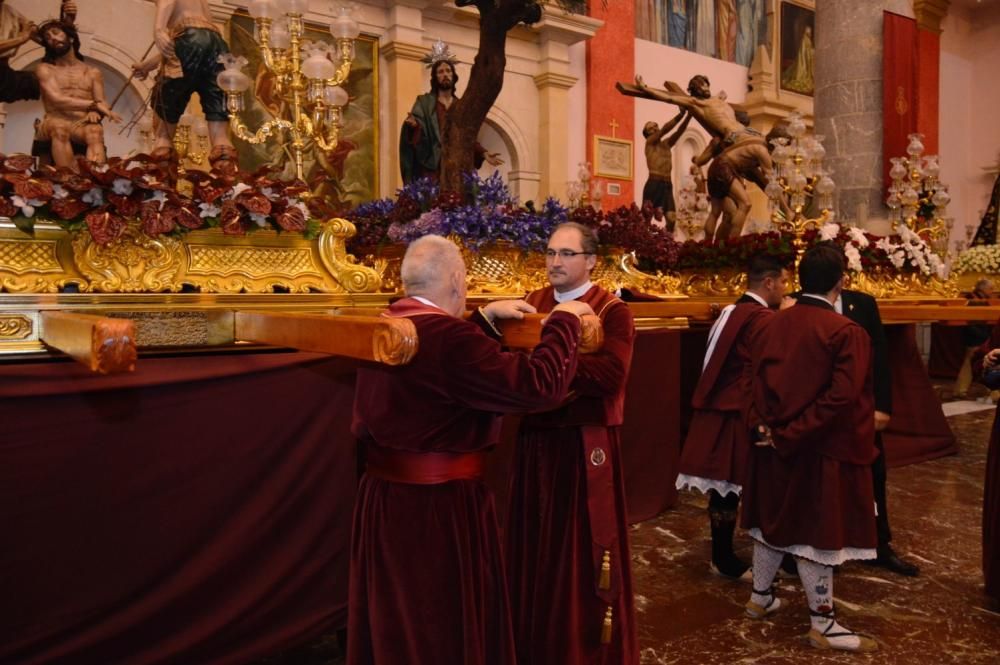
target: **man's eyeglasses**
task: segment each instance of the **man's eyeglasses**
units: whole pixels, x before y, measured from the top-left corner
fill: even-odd
[[[579,255],[588,255],[592,252],[567,250],[558,250],[548,249],[545,253],[546,258],[550,260],[554,259],[557,256],[564,260],[570,259]]]

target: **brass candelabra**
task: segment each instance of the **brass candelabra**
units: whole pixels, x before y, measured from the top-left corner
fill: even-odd
[[[939,181],[940,167],[937,155],[923,155],[924,147],[921,134],[909,134],[909,141],[906,151],[908,156],[891,158],[892,167],[889,174],[892,179],[886,203],[890,210],[890,219],[895,230],[899,224],[904,224],[939,251],[947,249],[947,241],[954,224],[953,218],[945,216],[946,207],[951,200],[946,186]]]
[[[358,23],[352,18],[350,8],[344,6],[329,27],[337,45],[303,40],[303,13],[308,9],[308,0],[250,0],[249,11],[254,21],[264,65],[274,80],[274,93],[282,101],[281,116],[266,122],[255,131],[250,130],[239,117],[243,109],[243,94],[251,86],[251,80],[242,70],[247,63],[247,59],[227,54],[219,57],[225,68],[218,76],[218,84],[226,92],[231,129],[238,138],[252,144],[261,144],[278,131],[291,132],[290,148],[295,161],[296,178],[304,180],[304,155],[309,141],[314,142],[322,151],[332,151],[338,145],[343,122],[343,110],[350,98],[342,86],[347,80],[354,58],[354,41],[360,33]]]

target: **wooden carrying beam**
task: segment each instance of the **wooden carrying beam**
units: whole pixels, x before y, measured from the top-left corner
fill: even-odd
[[[629,308],[635,318],[662,318],[685,317],[696,320],[705,321],[712,321],[718,316],[722,308],[730,302],[719,303],[699,301],[682,300],[678,301],[648,302],[632,302],[628,303]]]
[[[1000,306],[987,306],[947,305],[943,306],[925,305],[888,304],[879,306],[879,312],[884,323],[919,322],[941,322],[945,323],[984,322],[993,323],[1000,319]]]
[[[508,319],[498,320],[494,322],[503,337],[503,344],[512,348],[532,348],[540,342],[541,337],[542,321],[549,315],[545,314],[525,314],[523,319]],[[599,318],[595,315],[591,314],[581,317],[582,331],[579,349],[581,353],[593,353],[599,350],[603,345],[603,327]]]
[[[41,339],[45,344],[66,354],[88,367],[91,371],[108,374],[134,371],[137,357],[134,322],[128,319],[57,311],[46,311],[41,313]]]
[[[234,324],[235,339],[378,362],[389,365],[404,365],[412,360],[418,348],[418,340],[415,326],[409,319],[370,316],[332,315],[312,313],[277,313],[257,311],[236,311]]]

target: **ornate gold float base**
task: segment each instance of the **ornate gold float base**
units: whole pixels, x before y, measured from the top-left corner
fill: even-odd
[[[42,221],[36,223],[34,235],[24,234],[10,222],[0,221],[0,288],[7,293],[55,293],[72,284],[82,293],[157,293],[193,290],[203,293],[261,293],[284,291],[295,293],[374,293],[380,289],[380,279],[375,270],[358,264],[346,253],[345,242],[356,230],[347,220],[333,219],[323,224],[318,240],[308,240],[296,234],[262,230],[243,237],[227,236],[217,229],[193,231],[180,238],[165,236],[152,238],[141,231],[137,222],[131,222],[118,240],[107,247],[95,244],[87,230],[71,234],[56,225]]]

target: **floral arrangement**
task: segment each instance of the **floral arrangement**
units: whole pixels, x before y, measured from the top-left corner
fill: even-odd
[[[803,238],[809,246],[818,241],[833,241],[843,247],[848,263],[849,270],[856,272],[878,270],[889,272],[918,273],[943,279],[947,277],[947,266],[922,237],[904,225],[900,225],[898,235],[881,237],[868,233],[857,227],[845,226],[831,222],[822,226],[819,230],[808,233]]]
[[[992,245],[981,245],[970,247],[959,254],[954,270],[957,274],[970,273],[1000,273],[1000,245],[994,244]]]
[[[441,192],[435,179],[425,178],[412,182],[398,191],[396,201],[385,199],[362,204],[345,216],[356,225],[358,233],[348,246],[350,251],[357,252],[362,248],[389,242],[407,243],[423,235],[432,234],[459,237],[468,247],[477,248],[488,242],[507,242],[524,250],[542,250],[553,227],[569,219],[567,210],[550,196],[538,211],[532,202],[520,205],[498,173],[484,180],[475,173],[468,173],[463,177],[464,193]]]
[[[795,253],[792,234],[769,232],[741,236],[737,238],[726,238],[713,241],[708,239],[701,241],[688,240],[681,246],[677,262],[675,267],[679,269],[745,269],[752,257],[761,254],[776,256],[784,265],[794,263]]]
[[[635,251],[638,268],[646,272],[665,271],[677,265],[681,245],[675,241],[671,233],[664,228],[652,223],[652,211],[648,209],[641,209],[634,204],[605,213],[599,212],[589,205],[578,208],[571,213],[571,220],[597,229],[601,247],[605,250],[616,248]]]
[[[107,164],[96,165],[81,159],[79,173],[67,169],[47,166],[35,169],[32,157],[25,155],[0,156],[0,216],[10,218],[23,231],[32,233],[36,218],[50,219],[73,232],[87,227],[96,244],[107,245],[117,240],[125,229],[127,219],[138,218],[143,232],[152,237],[165,234],[177,234],[200,228],[219,227],[225,234],[242,235],[259,227],[315,235],[319,224],[301,196],[308,190],[302,183],[284,183],[265,170],[251,174],[190,171],[184,176],[191,184],[191,195],[180,194],[170,183],[169,175],[145,154],[124,159],[112,158]]]

